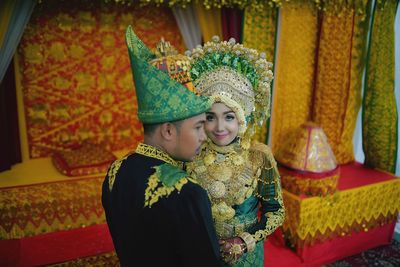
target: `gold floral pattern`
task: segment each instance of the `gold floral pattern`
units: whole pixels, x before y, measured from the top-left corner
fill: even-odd
[[[0,239],[15,239],[58,231],[78,228],[96,224],[106,223],[103,208],[101,202],[101,187],[105,177],[88,177],[83,179],[75,179],[67,181],[15,187],[11,188],[2,188],[0,191]]]
[[[387,181],[339,191],[332,195],[324,197],[316,197],[302,198],[283,189],[283,194],[286,210],[287,208],[286,219],[283,225],[283,230],[289,234],[295,244],[310,244],[316,239],[320,239],[324,236],[332,237],[333,232],[337,235],[346,235],[357,229],[356,226],[360,226],[361,230],[368,231],[368,228],[376,227],[382,223],[386,223],[395,218],[400,209],[400,179],[392,179]],[[362,177],[353,177],[355,178],[362,179]]]
[[[143,155],[161,160],[165,162],[174,166],[178,166],[179,165],[178,162],[173,159],[166,153],[154,147],[140,142],[135,151],[135,153],[137,153]]]
[[[145,200],[144,207],[150,207],[155,203],[161,198],[164,197],[168,197],[172,192],[176,190],[180,192],[183,186],[188,182],[188,178],[182,178],[178,181],[172,186],[168,186],[162,183],[161,180],[160,174],[156,171],[154,174],[149,177],[148,186],[145,191]]]
[[[149,47],[154,47],[160,39],[160,33],[180,51],[184,50],[183,42],[172,13],[168,8],[141,7],[134,5],[128,7],[110,3],[105,7],[98,3],[85,4],[85,2],[75,1],[59,2],[55,5],[47,4],[38,5],[35,9],[24,33],[18,52],[23,98],[25,110],[26,127],[30,157],[35,158],[50,156],[53,150],[66,150],[85,141],[103,145],[111,151],[133,148],[143,139],[142,127],[136,115],[137,105],[130,66],[129,58],[126,54],[125,29],[130,24],[134,26],[137,33]]]
[[[126,160],[127,156],[124,157],[113,162],[110,167],[107,174],[108,178],[109,191],[110,190],[111,192],[116,178],[116,176],[124,160]]]
[[[308,122],[303,124],[298,128],[293,130],[292,132],[281,145],[275,155],[276,159],[280,164],[297,171],[304,172],[302,171],[313,172],[319,174],[328,172],[334,170],[337,166],[336,158],[331,148],[329,141],[322,128],[314,123]]]
[[[316,82],[314,91],[313,106],[313,120],[324,129],[336,158],[339,164],[343,164],[348,163],[354,160],[353,145],[353,134],[361,102],[361,88],[362,72],[364,63],[363,58],[366,37],[365,26],[362,17],[356,15],[356,11],[349,9],[343,9],[339,18],[333,10],[323,12],[321,23],[321,31],[319,35],[319,48],[317,52],[318,60],[316,63]]]
[[[281,175],[282,187],[288,191],[297,195],[316,196],[325,196],[329,194],[333,194],[337,191],[337,186],[340,174],[340,168],[337,168],[336,171],[329,175],[324,175],[323,177],[315,178],[313,176],[310,172],[309,178],[305,175],[300,177],[298,174],[283,167],[279,168],[279,169]]]
[[[212,205],[212,212],[217,233],[220,237],[227,238],[244,233],[247,228],[256,223],[251,217],[250,221],[241,222],[235,216],[235,211],[234,206],[242,204],[247,199],[253,195],[264,201],[271,200],[265,196],[258,193],[256,189],[259,183],[273,183],[275,187],[275,198],[282,207],[276,212],[268,212],[262,215],[267,217],[267,222],[265,228],[256,232],[253,236],[255,241],[262,241],[282,224],[284,219],[284,212],[280,181],[277,169],[277,165],[269,148],[263,144],[256,144],[252,146],[250,150],[243,149],[239,144],[235,143],[228,146],[221,147],[214,145],[210,140],[204,148],[198,158],[192,163],[188,164],[188,172],[194,174],[196,179],[201,186],[206,189],[211,199]],[[263,175],[265,175],[264,169],[268,172],[274,170],[272,181],[267,181]],[[208,160],[200,160],[203,158]]]

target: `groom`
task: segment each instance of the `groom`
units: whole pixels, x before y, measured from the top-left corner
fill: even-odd
[[[203,127],[205,122],[205,113],[211,106],[207,98],[196,95],[189,75],[189,62],[185,56],[176,54],[171,46],[164,42],[159,45],[158,57],[152,53],[136,35],[129,25],[126,34],[126,39],[133,73],[138,104],[138,116],[144,127],[144,142],[139,144],[134,153],[116,161],[110,167],[103,184],[102,201],[108,225],[121,266],[195,266],[221,266],[218,241],[213,224],[209,199],[206,192],[181,168],[183,162],[192,160],[206,138]]]

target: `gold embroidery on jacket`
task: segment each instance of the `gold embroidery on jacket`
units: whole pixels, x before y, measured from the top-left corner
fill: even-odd
[[[107,174],[108,176],[108,178],[109,190],[112,191],[113,185],[115,181],[117,173],[120,168],[122,163],[128,156],[128,155],[120,159],[119,159],[113,162]]]
[[[165,185],[161,182],[157,172],[156,172],[149,177],[148,185],[145,191],[145,196],[144,207],[150,207],[155,203],[162,197],[168,197],[174,190],[178,190],[179,193],[184,185],[188,182],[188,178],[182,178],[176,183],[172,186],[169,186]]]
[[[136,153],[153,158],[161,160],[174,166],[179,166],[178,162],[173,159],[166,153],[152,146],[142,143],[140,143],[136,149],[135,153]]]

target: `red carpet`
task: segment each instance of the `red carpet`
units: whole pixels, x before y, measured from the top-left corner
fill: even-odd
[[[277,244],[274,245],[274,241],[268,240],[265,243],[265,248],[264,246],[265,254],[264,253],[265,261],[265,267],[300,267],[307,266],[302,263],[300,257],[299,257],[291,250],[289,248],[283,247]]]
[[[106,225],[102,224],[66,231],[62,231],[14,240],[0,240],[0,266],[9,267],[41,266],[74,260],[78,258],[88,257],[113,251],[113,244]]]
[[[340,267],[363,266],[380,266],[384,267],[389,266],[400,266],[400,243],[394,239],[391,244],[386,246],[382,246],[377,248],[365,251],[360,254],[349,257],[331,264],[326,265],[325,267]]]
[[[51,265],[60,266],[118,266],[118,260],[113,250],[113,245],[106,225],[102,224],[68,231],[63,231],[15,240],[0,240],[0,266],[8,267],[35,266],[47,266]],[[319,260],[319,262],[302,262],[299,256],[291,250],[282,246],[275,238],[271,238],[265,242],[265,267],[318,267],[329,263]],[[395,262],[400,253],[397,245],[397,250],[378,252],[368,254],[371,259],[375,256],[375,260],[379,261],[379,255],[383,256],[388,255],[393,258],[390,261]],[[336,245],[336,249],[331,249],[325,250],[327,256],[340,250],[355,245],[345,239],[341,246]],[[368,265],[327,265],[331,267],[344,266],[370,266]],[[361,260],[353,257],[346,261],[355,263]],[[322,246],[321,249],[327,249]]]
[[[282,245],[282,242],[278,242],[273,237],[266,241],[265,246],[265,267],[319,267],[358,253],[380,246],[390,244],[393,234],[394,226],[394,222],[372,229],[367,232],[363,232],[353,233],[352,235],[333,239],[311,246],[305,247],[301,253],[302,257],[301,257],[292,250]]]

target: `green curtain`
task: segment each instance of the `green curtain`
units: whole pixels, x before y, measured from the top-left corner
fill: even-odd
[[[396,0],[388,0],[386,1],[375,1],[369,44],[364,92],[362,122],[363,146],[365,157],[365,164],[371,167],[390,172],[395,173],[396,168],[398,141],[398,116],[396,104],[394,88],[395,68],[395,40],[394,25],[398,1]]]

